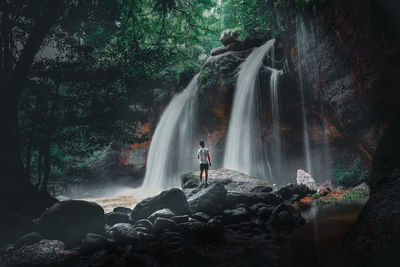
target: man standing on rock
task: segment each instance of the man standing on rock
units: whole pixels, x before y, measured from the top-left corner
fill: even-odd
[[[208,170],[210,165],[211,167],[211,162],[209,152],[207,148],[205,147],[205,143],[204,141],[200,141],[200,145],[201,147],[198,151],[197,156],[200,162],[200,187],[204,186],[203,185],[202,181],[203,171],[205,171],[205,187],[208,187]]]

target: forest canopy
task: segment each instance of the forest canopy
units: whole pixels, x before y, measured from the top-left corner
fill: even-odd
[[[173,0],[143,0],[67,1],[3,1],[1,18],[2,24],[2,45],[7,48],[2,51],[2,72],[6,74],[1,82],[11,84],[21,62],[26,51],[33,53],[36,41],[37,53],[33,54],[32,63],[26,62],[26,75],[21,75],[23,85],[18,84],[9,88],[19,88],[16,99],[19,134],[17,147],[25,173],[39,185],[43,176],[41,189],[46,192],[49,179],[59,179],[71,176],[71,168],[87,168],[93,158],[104,156],[110,149],[149,139],[150,135],[137,136],[136,131],[150,118],[157,120],[161,107],[175,94],[184,88],[199,69],[213,48],[220,46],[219,35],[226,29],[240,29],[242,38],[246,38],[254,28],[272,29],[276,32],[283,29],[277,23],[277,18],[268,13],[266,1],[258,0],[241,1],[237,0],[203,0],[195,1]],[[34,36],[42,36],[35,41]]]

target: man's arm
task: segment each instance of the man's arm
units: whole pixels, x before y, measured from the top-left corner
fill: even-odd
[[[207,154],[208,161],[210,166],[212,165],[211,162],[209,152]]]

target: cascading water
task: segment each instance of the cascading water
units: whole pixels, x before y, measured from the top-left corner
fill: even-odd
[[[303,139],[304,147],[306,162],[307,172],[312,175],[311,157],[310,148],[310,143],[308,129],[308,125],[305,108],[304,98],[304,94],[303,75],[301,63],[301,58],[305,56],[304,53],[304,48],[307,42],[307,38],[305,26],[302,18],[298,18],[296,22],[296,47],[298,52],[299,58],[298,62],[299,84],[301,96],[302,119],[303,121]]]
[[[178,95],[173,98],[164,112],[158,124],[152,139],[147,160],[147,165],[145,177],[142,187],[152,189],[164,189],[180,185],[180,175],[185,172],[192,171],[196,161],[195,154],[196,148],[194,140],[198,95],[198,75],[196,75],[187,87]]]
[[[279,102],[278,83],[279,77],[283,72],[278,70],[269,68],[271,72],[270,83],[270,90],[272,126],[272,134],[270,142],[271,161],[272,171],[273,176],[279,178],[281,177],[282,158],[281,141],[281,136],[280,113]]]
[[[230,121],[229,126],[224,159],[224,167],[237,170],[249,175],[271,181],[272,177],[271,170],[269,163],[267,152],[263,143],[260,132],[256,126],[257,122],[257,103],[256,94],[257,78],[259,70],[262,65],[265,56],[274,46],[275,40],[274,38],[252,52],[241,65],[239,75],[237,80]]]

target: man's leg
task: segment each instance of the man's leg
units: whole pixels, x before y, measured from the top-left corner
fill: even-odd
[[[203,171],[201,169],[200,174],[200,186],[202,182]]]
[[[208,169],[205,169],[205,184],[208,185]]]

